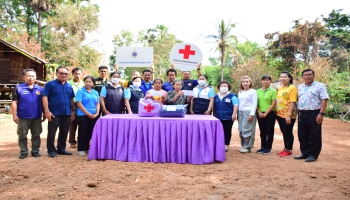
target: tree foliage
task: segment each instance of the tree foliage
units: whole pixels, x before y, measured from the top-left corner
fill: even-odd
[[[215,23],[216,28],[217,32],[217,35],[209,35],[205,36],[206,41],[207,40],[214,40],[213,43],[215,43],[215,48],[214,46],[215,51],[219,51],[220,55],[219,54],[220,60],[220,70],[221,80],[223,80],[224,74],[224,66],[226,59],[227,53],[234,56],[238,56],[240,54],[239,53],[235,47],[235,45],[238,41],[236,36],[231,34],[232,29],[235,28],[235,24],[230,21],[232,20],[230,20],[226,22],[224,20],[220,20]]]
[[[35,43],[39,44],[40,48],[36,48],[37,52],[33,52],[33,48],[29,49],[25,44],[22,48],[35,55],[39,54],[44,58],[50,62],[68,66],[79,66],[83,68],[89,68],[96,67],[102,56],[94,49],[87,45],[81,45],[85,38],[86,33],[97,30],[99,23],[98,16],[99,8],[95,5],[91,5],[88,0],[84,1],[66,0],[33,0],[0,0],[0,34],[3,39],[11,43],[16,44],[21,40],[13,40],[23,35],[27,37],[28,43]]]
[[[309,67],[311,63],[315,61],[319,56],[319,51],[321,46],[325,45],[326,39],[325,35],[327,32],[325,25],[324,27],[317,19],[311,23],[307,21],[301,25],[299,20],[296,19],[294,29],[288,32],[280,33],[278,32],[265,34],[265,38],[270,42],[268,47],[269,53],[270,51],[272,57],[279,58],[283,60],[281,69],[290,69],[294,71],[300,66],[300,62],[303,62],[303,65]]]

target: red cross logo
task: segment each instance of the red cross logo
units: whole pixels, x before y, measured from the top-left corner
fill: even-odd
[[[195,55],[195,51],[189,49],[192,47],[189,45],[185,45],[185,49],[179,49],[179,53],[181,54],[185,54],[183,55],[183,59],[189,59],[189,55]]]
[[[151,112],[152,109],[153,111],[154,107],[155,106],[151,106],[151,104],[146,105],[148,106],[144,106],[144,110],[145,109],[148,111],[146,112]]]

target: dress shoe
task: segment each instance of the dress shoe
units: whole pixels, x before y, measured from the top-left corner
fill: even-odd
[[[72,155],[72,153],[65,150],[63,151],[57,151],[57,154],[62,155]]]
[[[41,157],[41,155],[37,152],[35,152],[31,154],[33,155],[31,156],[36,157]]]
[[[19,159],[23,159],[27,157],[28,154],[20,154]]]
[[[293,157],[295,158],[294,159],[298,160],[305,159],[308,157],[302,154],[298,156]]]
[[[317,160],[318,159],[311,156],[308,156],[305,160],[305,162],[313,162]]]
[[[57,156],[57,154],[56,153],[53,153],[49,154],[49,157],[54,158],[58,157]]]

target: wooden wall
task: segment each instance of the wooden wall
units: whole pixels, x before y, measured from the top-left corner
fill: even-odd
[[[6,51],[2,51],[0,47],[0,84],[14,84],[18,83],[23,82],[22,75],[23,70],[27,68],[31,68],[35,70],[37,73],[37,80],[43,80],[44,82],[46,73],[45,72],[45,68],[44,64],[42,64],[33,60],[22,54],[12,50],[11,52]]]

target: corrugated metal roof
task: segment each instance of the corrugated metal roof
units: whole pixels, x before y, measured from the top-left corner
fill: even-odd
[[[31,59],[40,63],[47,64],[48,62],[33,55],[24,50],[20,49],[17,47],[1,39],[0,38],[0,42],[3,43],[3,44],[8,46],[18,52],[28,57],[28,58],[32,58]]]

